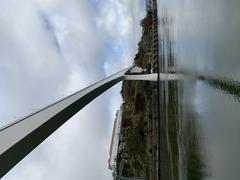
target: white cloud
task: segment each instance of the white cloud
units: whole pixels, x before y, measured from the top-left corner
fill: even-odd
[[[107,36],[106,39],[112,39],[112,46],[125,45],[121,56],[117,52],[108,57],[105,63],[106,74],[111,74],[114,72],[132,64],[133,58],[137,51],[137,44],[140,38],[141,34],[141,30],[139,24],[140,19],[144,16],[144,12],[141,5],[141,1],[115,0],[117,1],[110,0],[106,1],[102,1],[102,5],[100,8],[101,15],[97,20],[97,24],[103,33],[103,34]]]

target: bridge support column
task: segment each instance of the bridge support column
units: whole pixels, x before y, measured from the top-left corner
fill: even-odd
[[[103,80],[92,85],[69,96],[59,101],[25,117],[4,127],[0,129],[0,179],[13,167],[56,130],[80,110],[90,102],[102,93],[117,83],[124,79],[124,74],[128,71],[129,67]]]

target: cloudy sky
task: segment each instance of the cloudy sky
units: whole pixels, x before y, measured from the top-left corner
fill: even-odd
[[[1,0],[0,5],[0,97],[1,101],[0,108],[0,126],[4,125],[61,98],[85,87],[109,75],[130,65],[137,49],[137,43],[140,38],[141,32],[139,21],[144,15],[144,9],[143,0],[67,0]],[[108,169],[107,161],[113,121],[115,117],[115,113],[121,102],[120,91],[121,84],[119,84],[88,105],[39,146],[28,156],[16,166],[2,179],[7,180],[57,180],[76,179],[91,180],[102,179],[106,180],[111,179],[111,173]]]

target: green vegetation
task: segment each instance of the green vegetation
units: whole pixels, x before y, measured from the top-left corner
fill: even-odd
[[[149,152],[147,143],[148,125],[149,109],[151,101],[152,89],[152,83],[143,81],[124,81],[123,84],[121,93],[124,101],[122,117],[122,126],[121,131],[122,139],[124,146],[121,150],[116,159],[117,163],[116,173],[119,173],[119,168],[121,160],[124,159],[126,160],[122,174],[123,176],[128,177],[134,176],[141,177],[146,177],[146,179],[149,179],[149,163],[150,165]],[[150,73],[151,67],[152,55],[151,57],[152,36],[150,32],[151,26],[151,17],[148,12],[147,17],[142,20],[141,24],[143,28],[143,34],[139,43],[138,52],[134,59],[134,64],[148,71],[145,73]]]

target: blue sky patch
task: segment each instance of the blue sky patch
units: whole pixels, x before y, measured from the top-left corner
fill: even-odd
[[[124,52],[124,49],[122,44],[118,44],[114,47],[113,48],[114,53],[118,56],[122,56]]]

